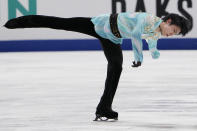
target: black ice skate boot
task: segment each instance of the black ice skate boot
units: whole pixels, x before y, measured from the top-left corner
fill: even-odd
[[[4,26],[9,29],[24,28],[28,28],[35,27],[32,25],[34,25],[32,21],[32,18],[35,16],[30,15],[32,16],[24,16],[12,19],[7,22]]]
[[[118,112],[113,111],[112,108],[112,99],[107,98],[109,99],[107,99],[103,97],[102,97],[100,102],[97,107],[96,114],[95,112],[96,117],[94,121],[99,121],[97,120],[106,121],[110,119],[114,120],[118,120]]]
[[[102,108],[104,109],[97,109],[96,114],[95,112],[96,116],[96,117],[94,121],[99,121],[97,120],[104,121],[108,121],[110,119],[114,120],[118,120],[118,112],[116,112],[111,109],[106,109]]]

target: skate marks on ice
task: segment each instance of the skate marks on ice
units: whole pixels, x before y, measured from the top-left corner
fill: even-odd
[[[145,60],[141,68],[134,69],[130,67],[132,62],[132,52],[128,51],[124,52],[124,59],[123,72],[120,81],[118,90],[114,100],[114,110],[119,112],[119,116],[118,121],[112,122],[96,122],[92,121],[95,117],[95,109],[103,91],[106,72],[106,63],[103,52],[48,52],[26,53],[0,53],[0,131],[57,131],[61,130],[68,131],[85,131],[89,130],[100,131],[174,131],[197,131],[197,75],[196,71],[197,65],[197,51],[161,51],[161,58],[157,60],[152,60],[149,52],[144,52],[144,56]]]
[[[120,123],[123,123],[129,126],[130,124],[130,127],[136,129],[136,131],[140,131],[141,130],[146,131],[144,130],[165,131],[193,131],[197,130],[197,125],[196,120],[197,113],[193,113],[175,112],[134,112],[132,113],[122,113],[122,117],[125,118],[124,121],[120,121]],[[120,118],[121,120],[121,117]]]

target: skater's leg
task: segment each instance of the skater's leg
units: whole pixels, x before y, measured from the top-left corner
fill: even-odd
[[[28,16],[24,16],[12,19],[8,21],[4,26],[10,29],[23,28],[49,28],[61,30],[73,31],[82,33],[93,36],[98,38],[99,37],[95,32],[93,23],[91,22],[91,18],[80,17],[68,18],[62,18],[50,16],[34,15],[30,15]]]
[[[105,56],[106,56],[108,63],[107,73],[107,77],[105,83],[105,87],[104,92],[99,103],[97,107],[97,111],[96,114],[107,115],[112,118],[118,115],[118,113],[111,113],[110,115],[110,112],[113,112],[111,108],[114,96],[116,92],[119,81],[119,80],[122,70],[123,57],[121,47],[119,44],[115,44],[110,41],[106,39],[100,39],[100,41],[101,41]]]
[[[12,29],[19,28],[43,28],[41,27],[47,28],[58,29],[78,32],[90,35],[100,39],[98,40],[100,40],[106,57],[108,62],[107,75],[106,81],[105,84],[105,89],[99,104],[98,103],[96,115],[97,114],[111,118],[116,118],[118,117],[118,113],[112,111],[111,107],[113,100],[118,84],[120,76],[122,69],[122,64],[123,60],[122,51],[120,45],[115,44],[108,40],[100,37],[95,32],[93,23],[91,22],[91,18],[62,18],[47,16],[43,16],[33,15],[31,16],[25,16],[10,20],[5,25],[5,27]]]

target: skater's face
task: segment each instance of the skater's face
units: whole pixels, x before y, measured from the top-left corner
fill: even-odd
[[[181,31],[180,27],[179,27],[176,25],[171,24],[171,19],[169,19],[165,22],[162,22],[161,26],[160,24],[160,29],[161,33],[163,36],[167,36],[168,37],[169,36],[178,35]]]

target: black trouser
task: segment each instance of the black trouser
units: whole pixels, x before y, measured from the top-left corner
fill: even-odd
[[[119,81],[122,69],[123,57],[121,47],[119,44],[115,44],[110,41],[110,40],[102,38],[95,32],[93,23],[91,22],[91,18],[78,17],[74,18],[62,18],[47,16],[33,15],[29,15],[31,16],[25,16],[21,17],[8,21],[5,26],[9,28],[37,28],[44,27],[48,28],[65,30],[69,31],[73,31],[82,33],[98,38],[100,41],[105,55],[108,62],[107,73],[107,77],[105,83],[105,89],[99,104],[97,107],[97,110],[100,109],[102,110],[111,109],[112,104],[113,100]],[[17,20],[17,23],[12,22]]]

